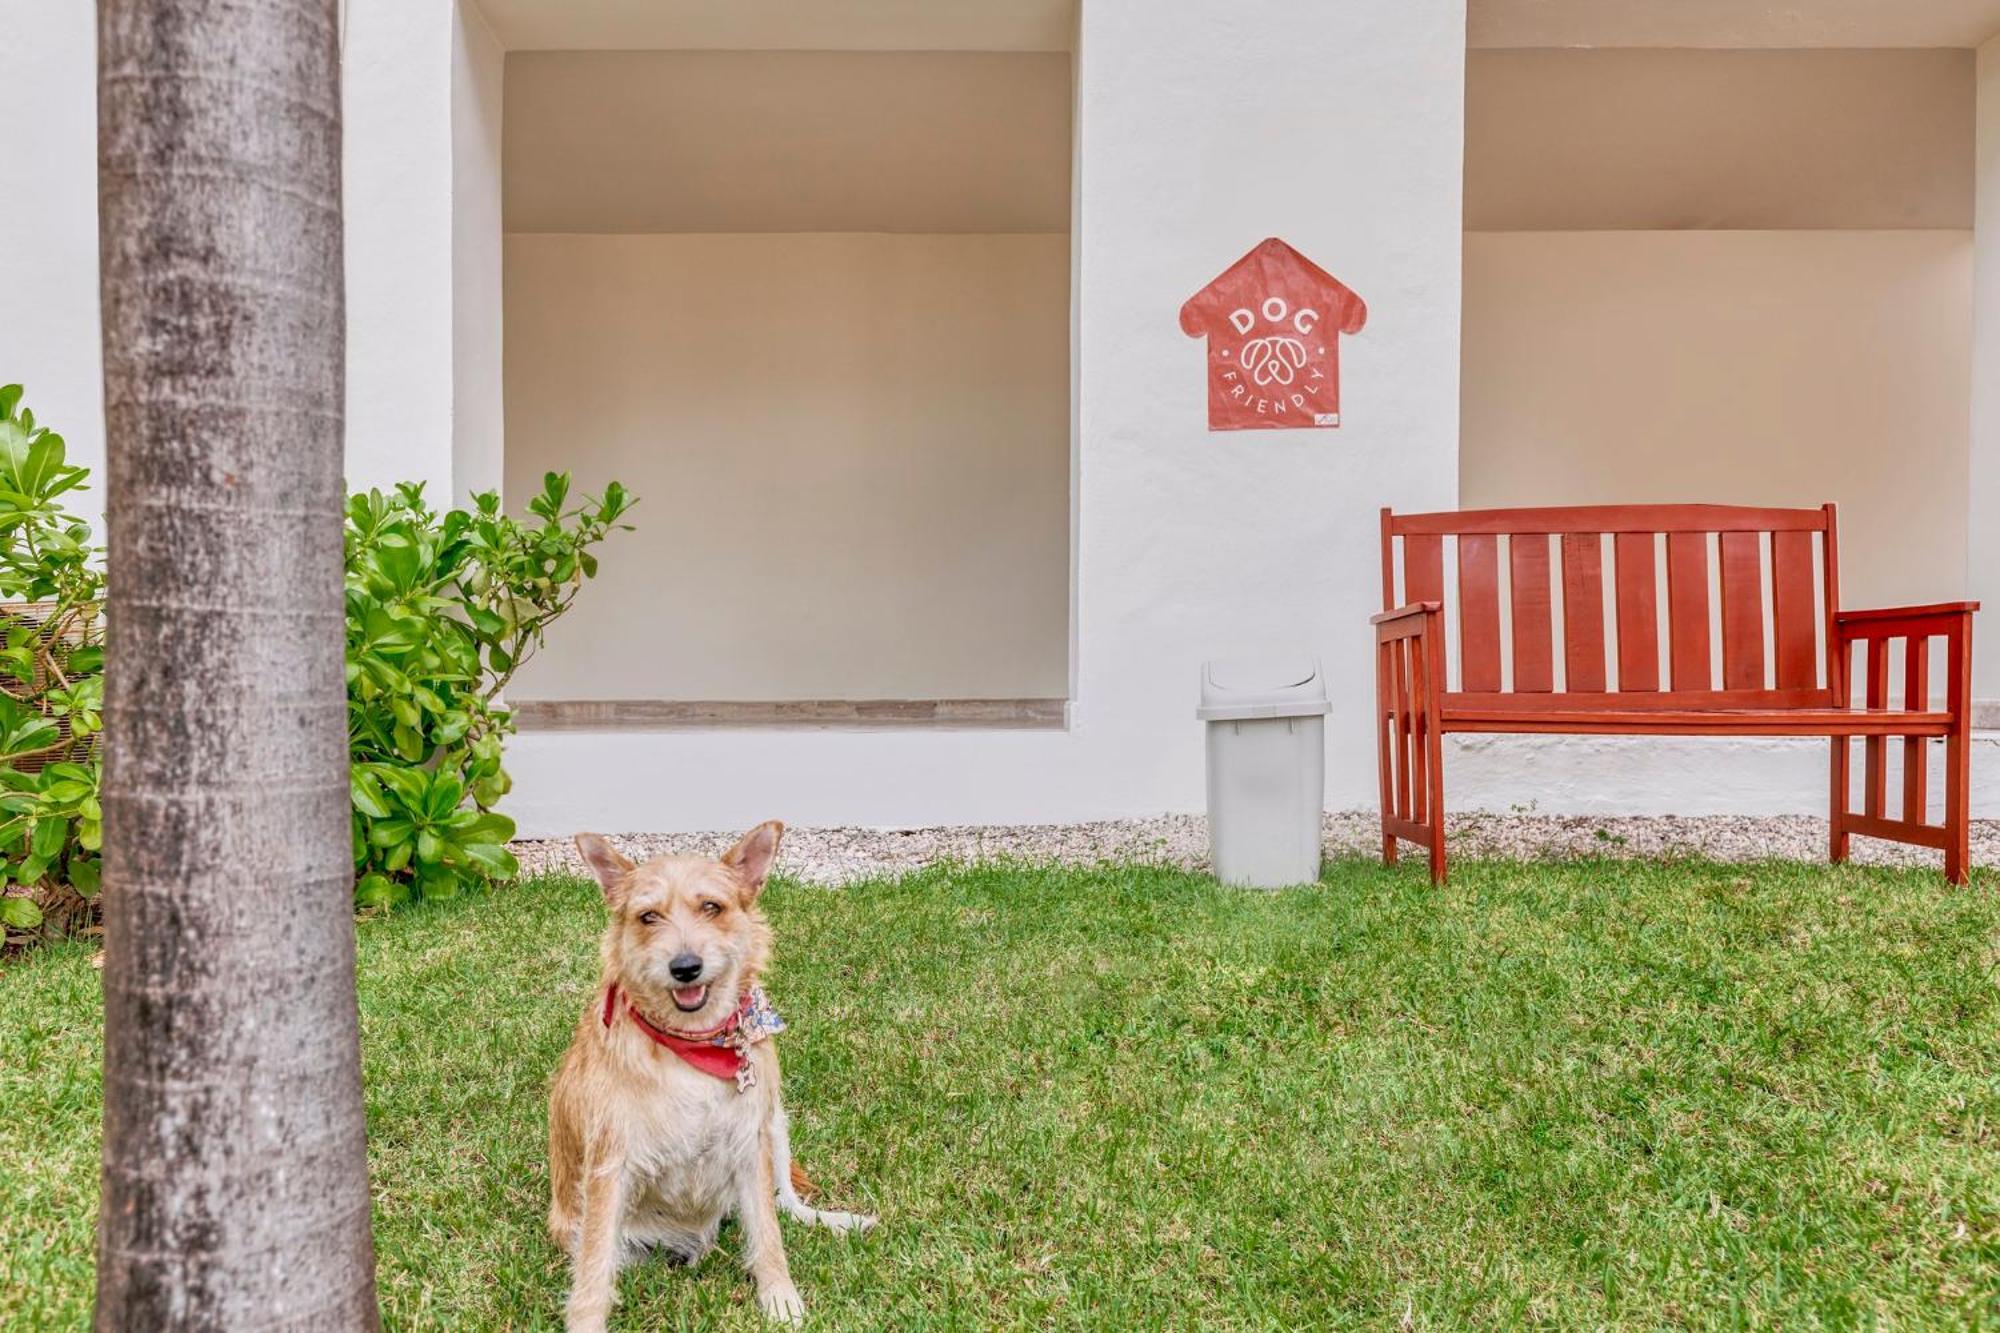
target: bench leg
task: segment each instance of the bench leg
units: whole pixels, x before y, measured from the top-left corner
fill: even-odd
[[[1831,740],[1831,773],[1829,803],[1829,861],[1836,864],[1846,863],[1849,858],[1849,835],[1845,823],[1851,789],[1849,772],[1851,737],[1835,735]]]
[[[1389,642],[1377,642],[1377,702],[1374,714],[1378,745],[1382,861],[1385,866],[1396,865],[1398,851],[1396,834],[1391,830],[1391,819],[1396,812],[1395,793],[1395,765],[1400,753],[1400,720],[1396,706],[1393,679],[1401,664],[1395,659],[1399,647]]]
[[[1972,613],[1962,613],[1955,632],[1946,636],[1948,658],[1947,705],[1954,714],[1953,726],[1945,741],[1945,772],[1944,819],[1946,835],[1944,870],[1948,882],[1959,886],[1967,882],[1970,867],[1969,844],[1970,746],[1972,735]]]
[[[1429,828],[1429,876],[1435,886],[1445,883],[1447,868],[1441,734],[1435,726],[1426,728],[1428,795],[1426,806]]]
[[[1394,865],[1398,858],[1398,838],[1407,838],[1426,846],[1432,881],[1442,883],[1446,872],[1437,667],[1442,658],[1441,637],[1433,618],[1428,618],[1417,634],[1384,631],[1377,643],[1377,721],[1383,864]]]
[[[1945,800],[1944,819],[1946,834],[1944,857],[1944,873],[1949,883],[1964,885],[1969,878],[1969,733],[1961,727],[1945,739]]]

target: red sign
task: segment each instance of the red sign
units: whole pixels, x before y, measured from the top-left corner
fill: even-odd
[[[1180,325],[1189,336],[1208,338],[1209,429],[1214,430],[1339,427],[1338,338],[1359,332],[1366,320],[1366,306],[1358,295],[1275,236],[1263,241],[1186,302],[1180,312]]]

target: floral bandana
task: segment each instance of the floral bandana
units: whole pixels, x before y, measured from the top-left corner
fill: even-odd
[[[654,1042],[668,1049],[697,1069],[719,1079],[733,1079],[739,1092],[754,1086],[755,1076],[749,1048],[786,1028],[760,986],[751,986],[734,1012],[712,1028],[692,1032],[658,1028],[629,1002],[624,1007],[635,1025]],[[608,1029],[616,1016],[621,993],[615,984],[607,988],[602,1015],[603,1025]]]

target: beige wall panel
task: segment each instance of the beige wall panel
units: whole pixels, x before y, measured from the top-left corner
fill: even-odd
[[[484,11],[509,48],[541,49],[886,50],[1007,50],[1066,51],[1072,47],[1077,18],[1076,0],[756,0],[752,3],[725,3],[720,0],[479,0]]]
[[[505,213],[508,232],[699,232],[880,231],[907,233],[1067,232],[1069,225],[1071,61],[1066,53],[864,52],[541,51],[509,54],[505,79]]]
[[[507,491],[517,504],[547,469],[569,468],[588,489],[616,476],[642,496],[634,532],[609,542],[601,575],[516,684],[517,698],[774,699],[1064,696],[1067,679],[1069,460],[1068,242],[1066,236],[510,235],[506,244]]]
[[[1468,56],[1466,208],[1467,230],[1970,228],[1972,220],[1974,70],[1970,50],[1772,51],[1609,50],[1475,51]]]
[[[1967,232],[1623,233],[1467,234],[1465,256],[1461,499],[1466,507],[1571,503],[1701,501],[1841,506],[1844,601],[1854,606],[1955,597],[1965,584],[1971,239]]]

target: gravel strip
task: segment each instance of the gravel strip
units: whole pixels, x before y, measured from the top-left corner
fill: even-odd
[[[1206,821],[1202,816],[1178,815],[1144,819],[1061,825],[977,826],[890,829],[839,827],[787,829],[779,869],[792,878],[830,886],[923,868],[937,861],[968,862],[1000,858],[1074,865],[1116,860],[1203,870],[1208,862]],[[1632,857],[1702,855],[1725,861],[1776,859],[1824,861],[1827,823],[1816,817],[1665,816],[1633,817],[1468,814],[1449,817],[1447,844],[1453,857],[1564,858],[1585,855]],[[611,839],[626,855],[641,859],[669,852],[721,853],[739,835],[730,833],[622,834]],[[1341,812],[1323,817],[1326,854],[1379,854],[1379,827],[1372,812]],[[582,862],[567,839],[515,843],[524,875],[556,870],[583,872]],[[1941,858],[1933,851],[1856,837],[1852,857],[1860,864],[1936,866]],[[1977,866],[2000,867],[2000,820],[1982,820],[1971,826],[1972,858]]]

